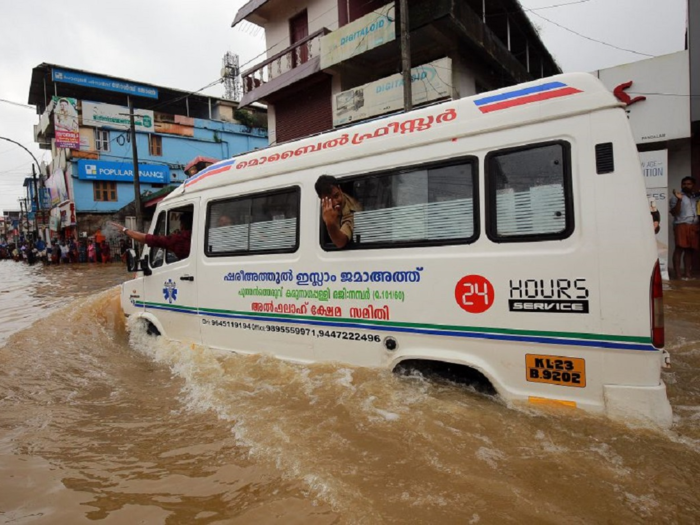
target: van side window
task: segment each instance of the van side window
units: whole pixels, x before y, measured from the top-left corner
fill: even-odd
[[[194,205],[190,205],[168,210],[167,229],[167,236],[172,238],[173,236],[177,235],[186,230],[192,231],[192,223],[194,215]],[[173,246],[166,251],[166,263],[169,264],[179,260],[183,260],[189,257],[189,248],[192,240],[188,237],[183,238],[179,237],[183,240],[178,241],[181,246]],[[175,249],[180,255],[174,252]]]
[[[153,244],[157,244],[161,246],[168,246],[168,248],[160,247],[151,245],[149,254],[150,260],[150,268],[156,268],[161,266],[165,263],[168,264],[187,258],[189,249],[190,240],[189,235],[183,239],[180,233],[185,230],[191,230],[191,224],[194,213],[194,206],[189,205],[160,212],[156,220],[156,226],[152,235],[160,237],[162,239],[153,240]],[[173,249],[180,253],[179,258]]]
[[[571,191],[570,149],[568,143],[556,142],[490,153],[486,159],[486,176],[488,221],[487,228],[488,237],[495,242],[515,242],[552,240],[567,238],[573,230],[573,209]]]
[[[268,192],[259,194],[211,202],[208,206],[205,246],[206,256],[220,256],[243,255],[262,253],[289,253],[297,250],[299,235],[298,229],[300,205],[300,189],[296,187]]]
[[[478,234],[476,226],[477,208],[476,188],[477,164],[475,157],[446,163],[424,165],[365,176],[342,184],[344,192],[350,194],[361,206],[363,210],[354,212],[354,230],[353,249],[419,246],[468,243],[474,241]],[[324,249],[329,249],[328,245],[324,244]]]

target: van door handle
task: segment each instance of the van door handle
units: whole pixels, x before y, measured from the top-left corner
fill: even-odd
[[[186,275],[180,277],[180,280],[185,281],[194,281],[194,276]]]

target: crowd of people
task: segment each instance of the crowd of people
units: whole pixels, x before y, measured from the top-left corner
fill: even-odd
[[[688,280],[692,279],[693,265],[695,259],[700,248],[700,194],[697,190],[695,177],[685,177],[681,183],[681,191],[674,190],[669,203],[669,210],[674,219],[674,235],[675,247],[673,255],[673,267],[677,279]]]
[[[45,265],[51,265],[85,263],[106,263],[114,261],[125,260],[128,247],[126,240],[122,239],[118,244],[110,244],[105,238],[98,242],[92,239],[82,239],[78,240],[71,238],[64,240],[53,239],[49,245],[41,239],[35,240],[25,240],[18,243],[0,244],[0,259],[12,259],[18,262],[22,261],[31,265],[39,262]]]

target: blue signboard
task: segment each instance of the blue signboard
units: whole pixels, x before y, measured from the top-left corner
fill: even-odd
[[[78,178],[82,180],[109,181],[133,182],[133,164],[126,162],[118,162],[87,160],[78,160]],[[139,181],[147,183],[156,183],[163,184],[169,182],[169,170],[167,166],[146,164],[139,164]]]
[[[117,92],[131,95],[157,99],[158,97],[158,91],[156,88],[119,80],[96,76],[84,73],[54,68],[52,71],[52,80],[58,82],[66,83]]]

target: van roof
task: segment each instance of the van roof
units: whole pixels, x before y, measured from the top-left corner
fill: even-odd
[[[622,106],[608,89],[593,75],[585,73],[568,73],[421,108],[407,113],[398,113],[360,124],[253,151],[213,164],[185,181],[163,201],[169,201],[185,195],[229,184],[324,166],[329,166],[358,157],[358,146],[362,145],[362,156],[384,153],[511,127],[517,127],[535,122],[560,118],[602,109]],[[433,133],[421,133],[430,129]]]

